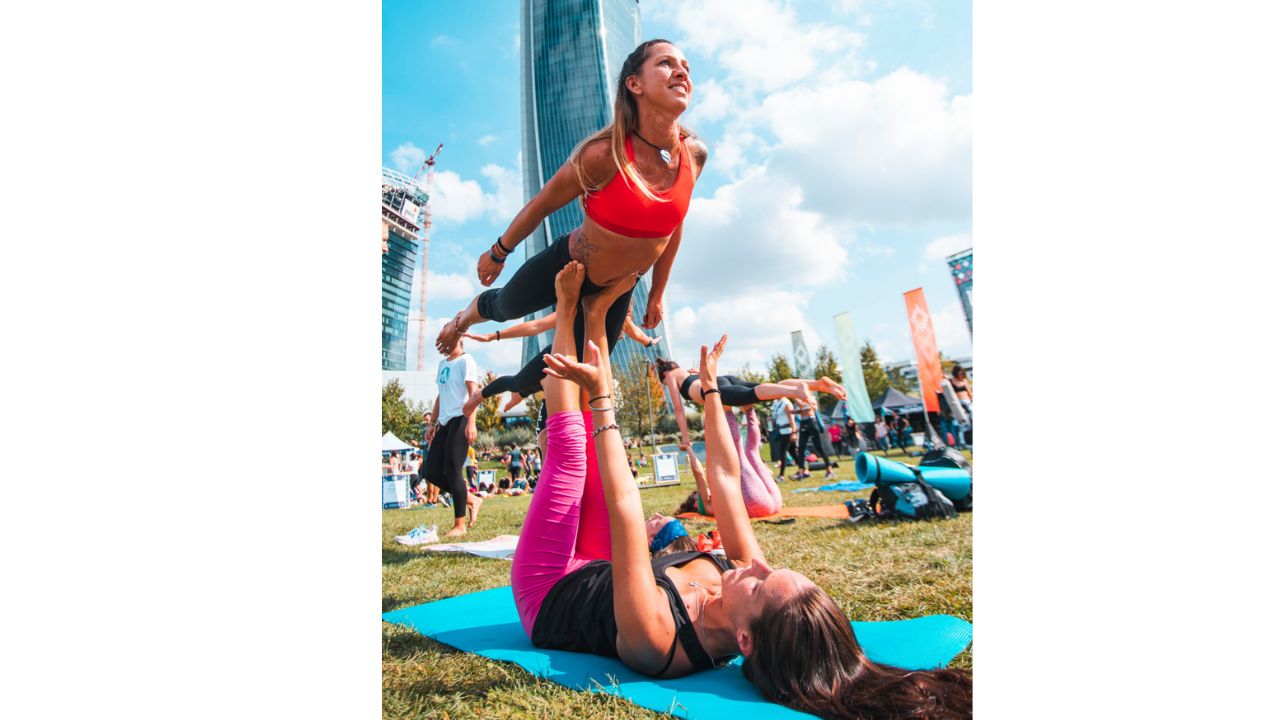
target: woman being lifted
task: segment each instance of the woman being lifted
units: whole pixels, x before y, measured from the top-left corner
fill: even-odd
[[[447,349],[473,324],[489,320],[505,322],[551,306],[556,300],[553,277],[572,259],[587,267],[580,293],[584,299],[619,281],[655,269],[642,325],[654,329],[663,317],[663,295],[678,248],[694,183],[706,161],[707,148],[679,124],[679,117],[688,109],[692,93],[689,65],[680,50],[666,40],[656,39],[641,44],[625,60],[617,80],[613,122],[578,145],[568,159],[479,259],[477,270],[480,281],[487,288],[497,279],[516,246],[553,212],[579,198],[586,214],[582,226],[556,239],[549,247],[526,261],[504,287],[483,292],[439,332],[436,348]],[[629,290],[611,304],[605,319],[609,348],[616,342],[631,301]],[[579,314],[573,327],[577,352],[583,350],[583,320]],[[540,355],[532,361],[539,376],[543,362]]]

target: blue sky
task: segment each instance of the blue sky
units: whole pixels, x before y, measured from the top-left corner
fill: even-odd
[[[762,369],[772,353],[791,354],[790,331],[803,330],[811,352],[824,343],[834,349],[834,315],[850,310],[860,340],[871,340],[885,361],[913,359],[902,293],[923,286],[932,313],[939,346],[949,357],[971,355],[970,337],[943,257],[971,245],[971,10],[967,3],[884,0],[791,3],[772,0],[641,1],[642,37],[664,37],[677,42],[690,61],[695,88],[690,111],[681,119],[708,143],[711,159],[697,185],[665,301],[668,335],[678,362],[695,362],[697,345],[731,334],[722,367]],[[522,206],[517,2],[433,3],[388,1],[383,4],[383,164],[413,174],[429,150],[444,142],[435,181],[426,317],[429,337],[479,289],[474,262]],[[519,342],[469,345],[482,367],[504,374],[517,369]],[[410,323],[410,357],[416,352],[416,323]]]

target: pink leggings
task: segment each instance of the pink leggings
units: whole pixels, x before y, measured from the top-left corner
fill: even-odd
[[[749,517],[763,517],[775,514],[782,509],[782,497],[770,470],[759,455],[761,440],[758,421],[754,416],[754,410],[748,410],[747,421],[747,434],[745,448],[740,439],[740,426],[732,410],[725,410],[731,436],[738,454],[741,470],[741,488],[744,503],[748,511]]]
[[[590,412],[564,411],[550,416],[547,421],[546,459],[521,531],[511,570],[512,591],[523,628],[530,637],[541,603],[556,582],[593,560],[611,560],[610,525],[592,437]]]

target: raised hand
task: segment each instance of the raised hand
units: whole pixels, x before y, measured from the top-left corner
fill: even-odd
[[[478,278],[482,285],[486,287],[490,286],[497,278],[506,264],[495,263],[490,255],[490,251],[487,250],[480,255],[478,260],[477,269]]]
[[[700,359],[700,378],[703,378],[702,382],[710,383],[709,387],[714,388],[716,382],[718,362],[727,341],[727,335],[723,335],[710,352],[706,345],[701,346]]]
[[[585,348],[586,362],[579,362],[574,358],[557,353],[543,355],[546,366],[544,373],[553,377],[572,381],[594,396],[609,394],[609,390],[603,387],[605,380],[605,374],[602,365],[602,357],[599,349],[594,342],[589,340]]]

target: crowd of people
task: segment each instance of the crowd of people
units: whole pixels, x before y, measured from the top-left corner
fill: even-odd
[[[533,491],[511,567],[511,589],[523,629],[536,647],[591,653],[619,659],[637,672],[656,677],[678,677],[721,665],[741,654],[743,672],[768,700],[825,717],[967,717],[971,712],[971,675],[965,670],[908,671],[868,659],[840,605],[812,580],[792,570],[773,567],[752,528],[751,518],[777,512],[782,502],[777,485],[790,455],[805,478],[810,453],[823,459],[828,478],[835,467],[815,392],[844,399],[844,390],[829,378],[789,378],[776,383],[755,383],[717,372],[728,336],[701,350],[695,369],[664,360],[656,368],[676,410],[681,442],[700,489],[700,510],[716,517],[722,553],[703,552],[673,517],[647,517],[615,410],[610,354],[623,335],[647,337],[627,321],[638,275],[653,272],[641,329],[653,330],[663,318],[665,289],[679,248],[693,187],[707,160],[707,147],[678,121],[692,94],[689,64],[678,47],[661,39],[644,42],[625,59],[617,80],[612,120],[604,129],[584,139],[477,262],[477,277],[487,289],[501,275],[508,257],[551,213],[572,202],[582,203],[584,222],[523,263],[504,286],[483,291],[441,328],[435,344],[444,357],[437,372],[438,395],[425,438],[430,445],[419,469],[425,482],[452,496],[455,526],[445,537],[462,535],[477,521],[483,498],[471,489],[476,410],[483,399],[505,391],[524,398],[542,392],[537,449],[507,446],[498,457],[511,484],[525,482]],[[480,388],[474,361],[463,351],[463,340],[498,341],[512,329],[482,336],[467,332],[474,323],[519,319],[554,306],[553,343],[513,374]],[[682,399],[702,408],[706,467],[692,450]],[[777,478],[758,452],[767,433],[780,464]],[[769,402],[772,427],[765,431],[753,407]],[[840,447],[865,447],[864,432],[855,427]],[[889,424],[879,420],[872,441],[889,438]],[[536,490],[527,479],[538,467]]]

